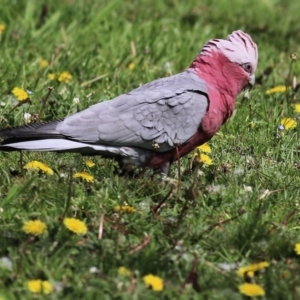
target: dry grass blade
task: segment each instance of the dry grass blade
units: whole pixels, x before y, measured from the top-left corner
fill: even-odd
[[[158,215],[160,211],[160,209],[166,201],[170,196],[171,195],[174,188],[174,186],[171,186],[170,190],[169,191],[165,197],[160,201],[158,205],[153,208],[152,210],[155,215]]]
[[[104,225],[104,214],[102,213],[100,213],[99,225],[98,232],[98,239],[101,240],[103,235]]]
[[[82,85],[79,86],[83,87],[87,86],[100,80],[108,76],[108,74],[105,74],[98,76],[88,81],[86,81],[80,84]]]
[[[139,244],[133,247],[128,253],[129,255],[130,253],[130,255],[135,253],[141,250],[151,242],[151,240],[150,236],[146,233],[144,233],[145,236],[142,242]]]
[[[44,98],[43,100],[42,98],[42,105],[39,112],[37,119],[37,122],[40,122],[43,112],[45,108],[46,104],[47,101],[54,89],[53,87],[48,87],[48,91],[45,97]]]

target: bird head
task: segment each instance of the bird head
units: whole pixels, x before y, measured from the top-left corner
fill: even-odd
[[[207,42],[203,47],[199,55],[195,61],[199,63],[203,70],[216,78],[215,81],[223,79],[223,77],[227,78],[228,84],[236,83],[236,92],[238,93],[247,86],[253,86],[255,82],[255,73],[258,61],[258,53],[257,46],[253,41],[249,35],[240,30],[231,33],[226,40],[220,39],[213,39]],[[205,66],[209,65],[211,70]]]

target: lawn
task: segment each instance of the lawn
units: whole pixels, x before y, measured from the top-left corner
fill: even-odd
[[[249,100],[239,96],[233,116],[209,143],[209,147],[203,148],[173,164],[167,181],[163,181],[148,170],[142,175],[127,176],[122,174],[114,161],[96,157],[83,157],[77,154],[33,153],[0,153],[0,299],[229,299],[233,300],[248,299],[241,289],[249,282],[248,293],[254,293],[253,288],[263,289],[266,294],[259,299],[300,299],[300,257],[294,249],[300,241],[299,207],[300,201],[299,151],[300,113],[297,79],[300,72],[299,61],[291,59],[291,53],[300,53],[300,1],[268,0],[260,1],[220,0],[186,1],[114,0],[110,1],[74,0],[48,1],[22,0],[18,1],[1,0],[0,16],[0,128],[32,122],[58,119],[94,104],[114,97],[155,79],[177,73],[188,67],[205,42],[212,38],[224,38],[234,30],[241,29],[250,34],[258,46],[259,56],[256,86],[251,90]],[[31,101],[18,101],[12,91],[17,87],[24,89]],[[198,163],[200,155],[208,155],[213,164]]]

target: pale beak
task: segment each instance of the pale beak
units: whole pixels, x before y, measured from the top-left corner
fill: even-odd
[[[250,84],[252,88],[253,87],[255,83],[255,74],[251,74],[253,75],[249,76],[249,82],[248,80],[249,86]]]
[[[250,76],[249,76],[247,88],[246,86],[243,98],[244,100],[244,98],[249,99],[250,97],[249,91],[251,90],[255,83],[255,75],[253,74]]]

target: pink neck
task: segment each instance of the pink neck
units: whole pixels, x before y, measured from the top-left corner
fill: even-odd
[[[206,83],[210,90],[210,86],[216,89],[227,98],[234,100],[244,87],[247,85],[248,79],[241,67],[234,63],[228,60],[228,58],[219,52],[214,52],[212,56],[198,56],[194,61],[191,66],[196,72]]]

